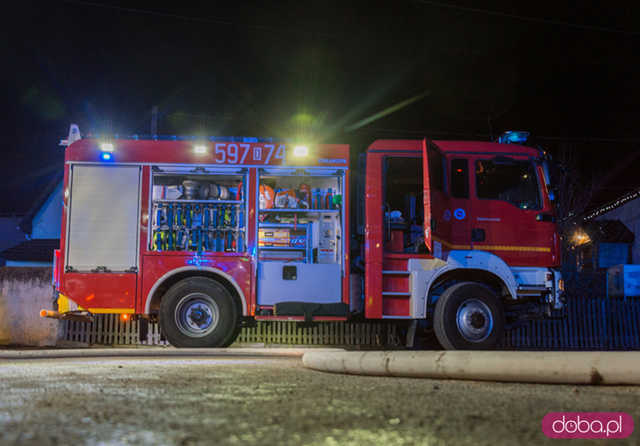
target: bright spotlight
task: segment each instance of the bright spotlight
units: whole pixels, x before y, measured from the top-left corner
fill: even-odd
[[[305,157],[308,155],[309,151],[308,147],[306,146],[299,145],[294,147],[294,156],[299,157]]]
[[[111,143],[102,143],[101,142],[100,147],[103,152],[113,152],[114,150],[114,145]]]
[[[577,246],[585,244],[591,242],[589,235],[582,230],[580,229],[579,229],[574,232],[572,239],[573,244]]]
[[[207,147],[204,145],[196,145],[194,148],[194,152],[197,154],[203,154],[207,152]]]

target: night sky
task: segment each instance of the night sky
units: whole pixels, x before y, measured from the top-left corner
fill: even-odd
[[[360,151],[378,137],[411,138],[487,139],[507,129],[527,129],[554,152],[562,144],[572,144],[580,150],[582,171],[601,173],[636,149],[640,138],[640,64],[638,60],[640,37],[640,9],[623,2],[536,2],[474,1],[301,2],[207,2],[200,6],[188,6],[188,2],[101,2],[52,0],[39,2],[21,1],[4,11],[3,70],[6,110],[2,121],[1,212],[26,212],[41,189],[62,169],[63,151],[56,143],[67,134],[69,122],[79,123],[82,133],[149,134],[152,106],[159,106],[159,134],[197,134],[295,138],[349,144]],[[365,119],[399,104],[396,111],[373,120]]]

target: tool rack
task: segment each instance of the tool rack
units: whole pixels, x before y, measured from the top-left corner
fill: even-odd
[[[246,217],[247,213],[244,186],[244,175],[233,175],[240,189],[237,194],[239,199],[188,199],[184,197],[185,193],[180,197],[172,199],[153,197],[152,202],[150,249],[154,251],[218,252],[230,252],[241,253],[246,251],[246,230],[247,224]],[[222,181],[214,174],[195,177],[203,184]],[[174,182],[179,183],[184,178],[193,176],[180,172],[173,174],[163,172],[162,176],[169,177],[173,176]]]

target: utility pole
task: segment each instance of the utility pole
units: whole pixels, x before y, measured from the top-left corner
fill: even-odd
[[[151,135],[155,136],[156,134],[157,136],[158,124],[158,106],[154,106],[152,107],[151,116]]]

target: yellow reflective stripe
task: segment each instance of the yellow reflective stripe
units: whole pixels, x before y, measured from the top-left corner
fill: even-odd
[[[551,248],[547,247],[524,246],[508,245],[474,245],[473,247],[470,245],[455,245],[440,239],[434,237],[434,240],[441,243],[450,249],[455,250],[473,250],[500,251],[534,252],[551,252]]]
[[[60,313],[64,313],[69,311],[70,309],[70,304],[69,299],[65,296],[59,292],[57,301],[58,307],[58,312]]]
[[[441,239],[434,237],[433,236],[433,240],[438,242],[453,250],[470,250],[472,246],[468,245],[455,245]]]
[[[104,314],[109,313],[120,314],[125,313],[132,314],[136,311],[130,308],[88,308],[87,311],[94,313],[102,313]],[[57,301],[58,303],[58,312],[63,313],[71,311],[71,304],[69,304],[73,301],[61,293],[59,293]],[[86,310],[79,306],[78,306],[78,310]]]
[[[105,314],[109,313],[120,314],[125,313],[132,314],[136,311],[135,310],[130,308],[88,308],[88,311],[92,313],[98,313]]]
[[[475,245],[473,249],[480,250],[494,250],[511,251],[534,252],[550,252],[551,250],[550,248],[546,247],[522,246],[502,245],[483,245],[479,246]]]

